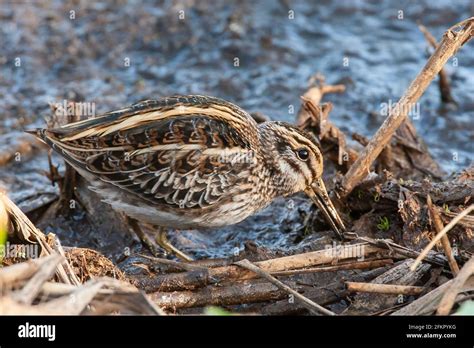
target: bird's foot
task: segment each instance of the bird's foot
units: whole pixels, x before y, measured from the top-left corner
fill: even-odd
[[[150,238],[137,222],[137,221],[131,218],[128,218],[128,222],[137,236],[140,240],[150,251],[154,257],[163,257],[163,253]],[[179,258],[185,261],[193,261],[193,259],[189,256],[171,244],[167,239],[166,230],[159,228],[155,240],[156,242],[166,253],[175,255]]]
[[[175,255],[179,258],[185,261],[193,261],[193,258],[188,255],[180,250],[170,243],[167,237],[166,231],[164,230],[159,230],[155,240],[159,246],[160,245],[167,252]]]
[[[150,238],[147,234],[139,225],[136,220],[129,218],[127,218],[127,220],[132,229],[143,245],[148,248],[148,249],[152,254],[155,257],[161,257],[163,256],[163,252],[159,250],[155,244]]]

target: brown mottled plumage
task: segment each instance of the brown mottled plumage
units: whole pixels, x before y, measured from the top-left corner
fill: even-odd
[[[97,192],[114,208],[140,221],[177,229],[215,227],[237,223],[267,205],[277,196],[285,196],[302,191],[306,191],[318,205],[338,235],[345,228],[328,197],[322,181],[323,159],[318,146],[311,137],[293,126],[279,122],[265,122],[258,125],[249,114],[234,104],[216,98],[204,96],[177,96],[158,100],[143,101],[127,108],[107,113],[99,117],[78,122],[54,129],[39,129],[35,133],[57,152],[92,184],[91,189]]]

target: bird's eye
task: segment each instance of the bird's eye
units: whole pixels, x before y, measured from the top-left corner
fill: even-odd
[[[309,154],[308,150],[303,148],[304,149],[298,149],[296,152],[297,156],[300,160],[305,161],[309,158]]]

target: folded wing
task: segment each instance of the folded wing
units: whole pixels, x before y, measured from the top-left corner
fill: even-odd
[[[155,101],[151,100],[138,103],[128,108],[108,113],[96,118],[69,124],[61,128],[38,131],[38,135],[82,174],[91,180],[96,180],[113,185],[150,203],[188,209],[209,207],[232,194],[232,188],[247,176],[242,174],[249,168],[249,164],[255,160],[252,150],[258,142],[257,124],[246,112],[234,105],[216,98],[200,96],[178,96]]]

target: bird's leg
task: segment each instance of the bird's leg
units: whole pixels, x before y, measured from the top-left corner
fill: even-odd
[[[193,261],[193,259],[189,256],[174,246],[168,241],[165,228],[159,227],[157,233],[155,240],[157,244],[161,247],[168,253],[176,255],[179,258],[186,261]],[[155,244],[152,240],[142,228],[138,224],[137,220],[127,217],[128,222],[137,236],[140,240],[150,251],[155,257],[161,257],[163,256],[158,249]]]
[[[150,238],[146,233],[139,225],[137,221],[137,220],[127,217],[128,222],[129,224],[132,228],[137,237],[139,238],[143,245],[144,245],[149,249],[153,256],[157,257],[161,257],[163,256]]]
[[[193,259],[189,256],[174,246],[169,242],[167,237],[167,233],[165,229],[161,227],[158,227],[158,231],[155,240],[158,244],[159,245],[169,253],[176,255],[179,258],[185,261],[193,261]]]

